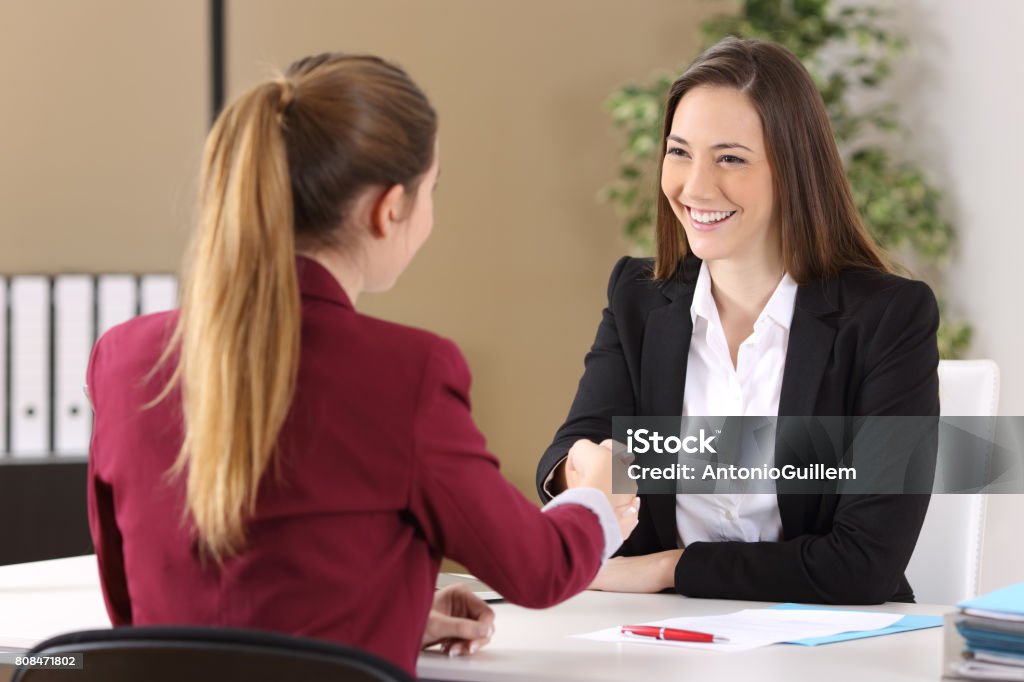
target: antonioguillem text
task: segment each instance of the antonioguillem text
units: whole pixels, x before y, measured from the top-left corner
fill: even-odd
[[[699,475],[696,466],[681,464],[665,467],[646,467],[633,463],[627,469],[627,475],[634,480],[730,480],[857,480],[856,469],[852,467],[831,467],[821,464],[798,467],[789,464],[779,467],[764,465],[751,467],[732,465],[725,466],[705,465]]]

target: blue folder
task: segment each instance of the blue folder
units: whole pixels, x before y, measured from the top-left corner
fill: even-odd
[[[967,648],[972,651],[988,651],[1003,654],[1013,654],[1019,656],[1024,656],[1024,639],[1021,635],[1005,633],[987,629],[967,626],[963,623],[958,623],[956,627],[966,641]]]
[[[807,638],[784,643],[806,646],[814,646],[850,640],[880,636],[915,630],[939,627],[943,625],[943,618],[939,616],[906,615],[902,619],[887,627],[873,630],[845,632],[823,637]],[[809,605],[790,603],[784,603],[769,608],[788,609],[831,610],[843,610],[824,605]]]
[[[1011,625],[1014,630],[1022,624],[1009,618],[1004,625],[1000,625],[998,613],[1013,616],[1024,615],[1024,583],[1018,583],[957,604],[963,609],[976,609],[994,613],[988,618],[976,618],[966,622],[959,622],[956,626],[965,641],[966,649],[970,651],[991,653],[1018,658],[1024,658],[1024,636],[1018,632],[1006,631]],[[990,626],[988,620],[993,619]]]
[[[1007,614],[1024,615],[1024,583],[1018,583],[957,604],[958,607],[965,609],[977,609],[1007,613]]]

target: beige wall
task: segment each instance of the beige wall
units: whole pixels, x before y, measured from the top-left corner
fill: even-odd
[[[0,273],[79,271],[168,271],[177,267],[192,205],[194,178],[208,118],[207,0],[4,0],[0,5],[0,100]]]

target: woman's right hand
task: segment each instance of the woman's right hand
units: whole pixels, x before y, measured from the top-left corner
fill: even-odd
[[[587,439],[582,439],[575,442],[569,451],[565,466],[566,480],[569,488],[588,487],[596,488],[605,493],[615,513],[624,540],[628,537],[637,524],[640,501],[634,493],[620,493],[616,494],[612,492],[612,476],[614,461],[612,442],[609,438],[598,445]]]

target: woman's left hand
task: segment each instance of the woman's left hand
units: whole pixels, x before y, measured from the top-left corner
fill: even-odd
[[[599,572],[589,589],[616,592],[647,593],[655,593],[675,587],[675,569],[684,549],[675,549],[642,556],[615,557],[608,560]]]
[[[493,634],[495,614],[491,608],[465,585],[455,584],[446,587],[436,592],[422,640],[422,649],[440,643],[444,653],[452,656],[472,654],[489,642]]]

